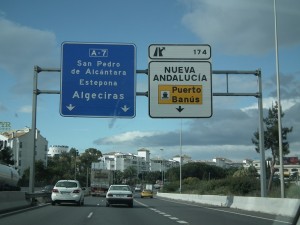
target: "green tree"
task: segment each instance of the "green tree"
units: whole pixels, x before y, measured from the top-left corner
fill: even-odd
[[[145,182],[143,183],[155,184],[157,180],[161,180],[161,172],[159,171],[150,171],[148,172],[143,172],[143,179],[141,179]],[[166,178],[167,180],[167,177]]]
[[[94,162],[98,162],[100,157],[102,157],[102,155],[101,151],[94,148],[87,148],[84,153],[81,154],[79,158],[80,158],[80,162],[82,166],[86,168],[90,168],[93,161]]]
[[[258,175],[257,172],[256,168],[253,166],[248,167],[250,168],[241,168],[234,173],[233,176],[234,177],[256,177]]]
[[[88,172],[91,168],[91,164],[94,162],[98,162],[100,157],[102,156],[102,155],[101,151],[94,148],[89,148],[85,150],[85,152],[80,155],[77,159],[77,172],[76,179],[79,180],[82,185],[86,185],[87,178],[88,174]]]
[[[0,151],[0,162],[4,164],[14,165],[13,155],[12,150],[10,147],[5,147],[4,149]]]
[[[123,180],[123,173],[124,172],[117,170],[113,172],[114,177],[113,178],[113,183],[116,184],[122,184]]]
[[[135,167],[134,166],[130,166],[126,168],[123,173],[124,179],[128,180],[127,181],[126,183],[130,185],[132,185],[136,182],[134,182],[137,177],[137,171]]]
[[[227,172],[222,168],[220,167],[199,162],[196,162],[192,163],[188,163],[183,165],[182,168],[182,179],[185,179],[190,177],[194,177],[200,179],[198,180],[202,180],[219,179],[224,178],[227,176]],[[179,167],[173,167],[175,168],[171,168],[167,171],[166,176],[167,177],[169,181],[178,181],[180,176],[180,171]]]
[[[55,182],[54,183],[58,180],[63,179],[74,179],[74,166],[72,158],[70,153],[66,152],[64,152],[59,155],[52,158],[49,158],[48,163],[48,168],[53,176],[52,177],[51,183]]]
[[[42,160],[39,160],[35,162],[35,182],[37,186],[43,186],[49,184],[48,181],[50,179],[49,172],[48,168],[47,168]]]
[[[180,168],[178,167],[175,167],[168,169],[168,171],[167,171],[165,176],[167,177],[168,181],[174,182],[179,180],[180,174]]]
[[[264,140],[264,151],[269,150],[271,150],[272,158],[271,164],[270,167],[270,176],[268,188],[268,191],[270,191],[272,186],[272,181],[275,170],[275,165],[279,160],[279,146],[278,123],[278,103],[276,102],[268,111],[268,115],[267,117],[263,119],[264,125],[265,123]],[[289,152],[289,144],[287,140],[287,137],[288,133],[292,132],[292,128],[282,127],[282,147],[283,155],[287,155]],[[257,130],[255,133],[254,131],[254,136],[252,139],[252,143],[256,146],[255,149],[258,153],[260,152],[259,145],[259,133]],[[281,118],[283,118],[285,113],[281,113]]]
[[[225,170],[220,167],[219,167],[212,165],[205,164],[205,163],[196,162],[194,163],[188,163],[182,166],[182,179],[184,179],[190,177],[195,177],[201,179],[199,180],[217,179],[224,178],[226,175]]]
[[[39,186],[43,186],[49,184],[53,184],[48,182],[52,178],[50,178],[52,175],[49,171],[44,164],[45,163],[41,160],[37,160],[39,161],[35,161],[35,185],[39,187]],[[28,167],[28,168],[24,170],[23,174],[19,182],[20,185],[23,186],[27,186],[29,185],[30,167]]]

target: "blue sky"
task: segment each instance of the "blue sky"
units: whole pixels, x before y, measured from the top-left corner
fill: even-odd
[[[94,0],[81,1],[75,0],[66,0],[40,1],[36,0],[20,1],[2,0],[0,8],[0,122],[10,122],[12,129],[16,130],[31,126],[33,71],[35,65],[45,68],[60,68],[61,52],[61,44],[66,41],[84,42],[131,43],[136,44],[137,58],[137,69],[148,69],[148,47],[152,44],[210,44],[212,51],[212,70],[252,70],[261,69],[263,84],[263,105],[266,110],[276,101],[276,81],[273,0],[156,0],[151,1],[141,0],[112,0],[108,1]],[[210,160],[214,157],[224,157],[235,160],[241,160],[246,158],[259,159],[259,155],[255,151],[250,139],[258,126],[257,99],[253,97],[213,97],[213,117],[203,119],[152,119],[148,114],[148,98],[143,96],[136,96],[136,117],[132,119],[104,118],[62,117],[59,112],[60,95],[40,94],[38,98],[37,117],[37,127],[48,141],[50,145],[66,145],[77,148],[81,152],[90,147],[96,148],[104,153],[115,151],[135,153],[139,149],[144,147],[150,150],[152,157],[162,156],[167,159],[180,153],[180,130],[182,134],[182,152],[195,159]],[[283,126],[293,127],[293,131],[288,137],[290,144],[291,156],[300,156],[300,63],[300,28],[298,24],[300,19],[300,2],[296,0],[277,0],[278,39],[281,86],[281,103],[284,111]],[[255,76],[229,76],[229,91],[234,92],[257,92],[257,81]],[[38,88],[42,90],[60,90],[60,73],[39,73]],[[224,76],[212,75],[213,92],[223,92],[227,89]],[[146,74],[137,74],[137,91],[144,92],[148,90],[148,79]]]

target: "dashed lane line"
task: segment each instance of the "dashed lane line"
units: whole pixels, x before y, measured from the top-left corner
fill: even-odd
[[[170,219],[175,221],[180,224],[188,224],[188,222],[181,220],[178,218],[166,213],[154,208],[152,208],[149,206],[136,200],[134,201],[141,205],[159,214],[169,218]]]
[[[93,213],[94,212],[90,212],[88,216],[86,217],[90,219],[92,217]]]

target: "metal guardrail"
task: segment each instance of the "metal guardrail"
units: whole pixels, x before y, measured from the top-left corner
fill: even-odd
[[[32,202],[35,201],[36,198],[51,198],[51,193],[38,192],[34,193],[27,193],[26,191],[25,196],[26,200],[31,200]]]

